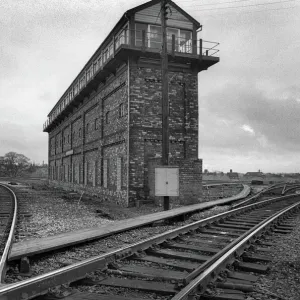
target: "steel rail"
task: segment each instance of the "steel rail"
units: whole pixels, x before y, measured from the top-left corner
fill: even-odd
[[[0,264],[0,284],[3,283],[6,271],[6,264],[8,256],[12,243],[14,235],[15,227],[16,227],[17,215],[17,208],[18,210],[17,203],[17,198],[14,192],[8,187],[6,185],[0,184],[0,186],[6,188],[12,195],[14,199],[14,207],[13,218],[9,234],[3,253],[1,257]]]
[[[143,251],[156,244],[160,244],[181,235],[197,229],[200,226],[205,226],[213,223],[219,220],[226,219],[227,217],[237,215],[265,205],[270,203],[292,198],[300,197],[298,194],[295,194],[273,199],[268,199],[263,201],[239,208],[189,224],[176,229],[174,229],[144,240],[110,252],[64,267],[60,269],[19,282],[0,286],[0,300],[9,300],[7,299],[22,300],[29,299],[45,293],[48,288],[82,279],[89,273],[101,268],[106,268],[107,264],[121,258],[127,257],[137,252]]]
[[[246,204],[247,203],[251,202],[251,201],[256,199],[262,196],[262,195],[270,190],[274,189],[275,188],[279,188],[275,185],[270,185],[272,186],[267,187],[259,192],[253,196],[238,203],[234,204],[231,205],[231,208],[234,209],[241,206]],[[281,197],[280,195],[279,197]]]
[[[273,222],[277,220],[285,214],[296,208],[300,206],[300,202],[296,202],[298,203],[293,204],[288,207],[281,210],[260,223],[253,228],[251,234],[245,233],[243,239],[241,240],[221,257],[209,267],[205,270],[197,277],[193,280],[177,294],[170,300],[190,300],[194,299],[195,293],[204,292],[204,290],[211,279],[215,279],[220,271],[229,263],[231,263],[238,257],[242,254],[245,248],[249,247],[250,243],[250,240],[259,234],[269,226],[271,226]]]
[[[260,197],[264,192],[268,191],[269,188],[266,188],[255,195],[238,203],[234,204],[231,205],[231,208],[234,209],[241,206],[247,204],[245,203],[251,202],[251,201],[256,199]]]

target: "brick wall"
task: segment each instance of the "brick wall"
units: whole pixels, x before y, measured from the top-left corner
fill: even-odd
[[[127,67],[123,65],[117,72],[116,76],[111,75],[106,84],[102,83],[75,109],[72,114],[68,117],[49,134],[49,141],[57,139],[57,144],[54,143],[51,149],[49,159],[50,173],[53,169],[60,175],[50,177],[50,183],[64,188],[70,190],[82,191],[99,196],[104,200],[114,201],[122,205],[127,206],[127,156],[128,134],[127,130],[128,118],[128,90]],[[109,178],[107,188],[103,184],[103,161],[108,160],[108,176]],[[108,111],[109,113],[108,119],[105,118]],[[62,140],[61,144],[58,140]]]
[[[55,168],[59,174],[69,173],[69,176],[51,176],[50,182],[71,190],[85,191],[91,194],[95,194],[108,201],[114,201],[125,206],[133,206],[137,200],[147,198],[149,194],[149,163],[152,159],[161,157],[161,74],[160,65],[147,62],[140,59],[138,62],[129,61],[129,78],[127,78],[127,66],[122,67],[104,83],[100,84],[70,115],[49,134],[49,140],[55,139],[55,149],[51,148],[49,159],[49,166]],[[186,203],[200,201],[201,193],[201,170],[197,173],[194,163],[198,156],[198,111],[197,74],[188,69],[171,66],[169,74],[170,128],[170,164],[178,164],[181,168],[180,172],[182,195],[188,195]],[[60,143],[59,140],[68,140],[68,135],[70,142]],[[176,200],[183,202],[184,196]]]
[[[161,76],[160,65],[151,65],[147,62],[141,61],[130,65],[130,125],[129,133],[130,137],[129,148],[129,205],[134,205],[136,200],[147,198],[149,193],[148,162],[154,158],[161,157]],[[197,81],[197,74],[189,70],[177,69],[173,67],[169,73],[169,100],[170,114],[169,118],[170,138],[170,165],[179,160],[183,168],[187,168],[189,161],[195,161],[198,157],[198,104]],[[201,176],[199,174],[195,176],[195,183],[198,179],[200,189],[199,194],[201,198]],[[191,191],[198,191],[198,188],[193,187]],[[191,174],[187,173],[186,178],[190,179]],[[181,186],[184,190],[186,185],[182,182]],[[195,201],[195,195],[190,197]],[[185,164],[180,160],[186,160]]]

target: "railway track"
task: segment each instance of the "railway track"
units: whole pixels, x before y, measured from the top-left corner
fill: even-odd
[[[12,243],[15,229],[16,225],[17,215],[17,199],[13,191],[4,185],[0,184],[0,284],[4,282],[6,270],[8,253]]]
[[[243,254],[253,242],[258,241],[269,229],[278,234],[290,231],[291,227],[283,218],[289,218],[291,212],[297,210],[300,204],[300,195],[290,195],[267,200],[230,211],[174,229],[147,239],[93,258],[80,261],[51,272],[19,282],[0,287],[0,299],[31,299],[36,296],[44,293],[50,288],[70,282],[80,290],[84,291],[84,285],[95,285],[94,294],[85,295],[81,293],[65,299],[96,299],[100,300],[115,299],[125,300],[130,299],[174,299],[199,299],[207,296],[205,290],[208,284],[218,278],[218,274],[228,268],[228,264],[236,264],[238,271],[229,271],[229,280],[217,284],[223,287],[224,297],[219,296],[211,299],[244,299],[241,293],[228,298],[228,286],[235,285],[235,289],[244,291],[250,288],[252,277],[247,272],[259,272],[267,268],[263,264],[269,261],[266,256],[251,254]],[[261,241],[260,252],[264,251],[263,247],[269,246],[269,242]]]

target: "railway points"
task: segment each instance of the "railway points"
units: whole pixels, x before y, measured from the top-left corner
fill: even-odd
[[[238,282],[250,289],[249,278],[245,280],[248,271],[262,272],[268,259],[252,252],[241,259],[243,252],[250,247],[249,236],[254,240],[260,241],[260,249],[270,245],[271,241],[270,237],[266,236],[266,231],[273,231],[274,235],[287,234],[293,229],[289,223],[292,219],[292,215],[287,210],[297,211],[299,204],[299,195],[291,195],[267,200],[231,211],[200,221],[196,222],[115,251],[103,254],[98,257],[75,264],[36,278],[29,279],[0,289],[0,294],[7,295],[5,290],[9,290],[16,299],[20,299],[17,291],[21,289],[30,296],[31,290],[44,289],[50,284],[54,285],[60,283],[71,282],[84,277],[87,272],[100,268],[102,272],[89,276],[89,280],[101,294],[80,294],[76,296],[70,296],[66,299],[75,299],[81,296],[87,299],[114,299],[114,292],[119,296],[121,292],[124,299],[147,298],[148,292],[159,295],[160,299],[187,299],[178,294],[179,290],[184,290],[192,284],[198,275],[203,277],[208,272],[206,267],[210,268],[220,260],[225,261],[223,255],[227,256],[231,262],[235,262],[237,271],[230,270],[229,279],[223,284],[218,282],[219,290],[228,291],[228,285],[235,283],[236,289],[240,291]],[[157,272],[161,265],[166,266],[162,269],[170,268],[175,271],[169,273],[173,279],[168,278],[157,280]],[[218,279],[217,273],[209,271],[213,279]],[[195,294],[203,294],[204,290],[197,288]],[[182,274],[182,268],[189,272],[179,279]],[[244,279],[235,277],[242,276],[240,272],[244,272]],[[150,282],[145,279],[144,275],[150,276]],[[238,230],[233,223],[241,226]],[[244,299],[245,289],[240,299]],[[137,261],[146,263],[142,266]],[[128,289],[133,292],[128,296]],[[261,238],[262,232],[266,239]],[[198,238],[198,244],[193,241]],[[77,288],[81,286],[79,280]],[[202,249],[206,243],[206,249]],[[237,248],[239,244],[243,248]],[[81,292],[85,290],[78,288]]]
[[[187,215],[193,213],[219,205],[225,205],[248,196],[250,192],[250,187],[245,184],[243,190],[237,195],[227,198],[193,205],[185,206],[166,211],[159,212],[125,220],[115,221],[114,223],[95,228],[89,228],[40,239],[33,239],[20,243],[14,244],[10,253],[9,258],[10,261],[26,256],[26,257],[55,250],[76,244],[82,243],[96,239],[102,238],[149,224],[163,220],[181,217],[183,218]]]

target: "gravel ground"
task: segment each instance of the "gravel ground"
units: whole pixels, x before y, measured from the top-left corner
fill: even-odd
[[[18,186],[17,190],[23,194],[17,198],[22,198],[21,201],[26,203],[24,209],[32,216],[28,218],[21,218],[18,224],[18,230],[19,234],[16,240],[18,243],[29,239],[46,237],[65,232],[72,231],[88,227],[100,226],[114,221],[104,218],[98,217],[96,213],[96,206],[87,206],[77,201],[70,202],[62,198],[60,194],[53,195],[39,192],[34,190],[29,190]]]
[[[30,239],[47,237],[62,233],[78,230],[85,228],[101,226],[108,223],[112,223],[115,220],[120,220],[139,216],[160,211],[162,211],[163,207],[147,204],[139,207],[127,208],[122,207],[116,204],[101,201],[99,198],[67,192],[61,189],[50,187],[43,180],[12,180],[22,184],[11,186],[18,194],[19,201],[22,203],[22,210],[28,213],[30,217],[19,218],[18,234],[14,242],[21,242]],[[231,196],[240,192],[241,187],[232,186],[231,195],[227,194],[231,191],[226,189],[226,196]],[[181,205],[173,205],[173,209]]]
[[[247,300],[264,300],[271,299],[294,300],[300,300],[300,215],[290,224],[295,224],[294,230],[289,234],[280,236],[272,247],[271,257],[273,258],[270,271],[267,275],[261,275],[258,282],[256,285],[256,289],[260,293],[254,293],[248,296]]]

